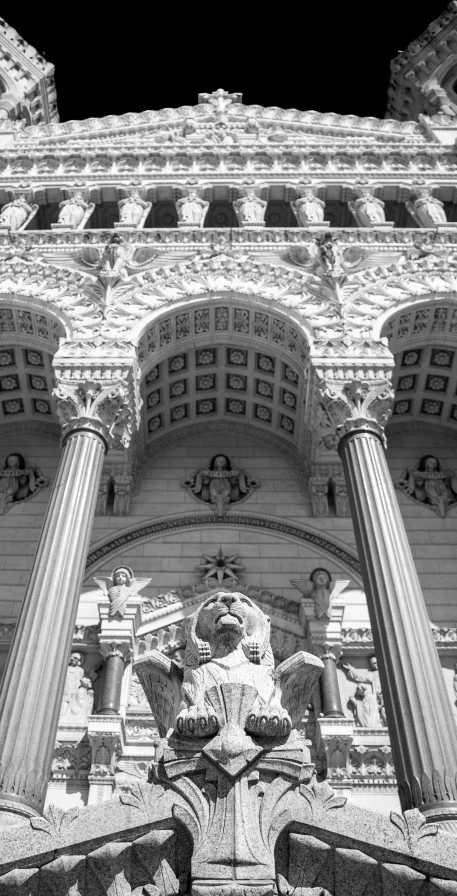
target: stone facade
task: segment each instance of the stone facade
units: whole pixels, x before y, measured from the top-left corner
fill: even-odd
[[[457,892],[455,755],[457,703],[457,309],[456,114],[454,98],[456,2],[394,63],[386,120],[245,106],[240,95],[220,90],[199,96],[196,106],[59,124],[53,95],[52,68],[0,21],[0,50],[19,53],[30,84],[8,82],[0,98],[0,407],[0,673],[5,673],[0,707],[0,827],[26,820],[25,836],[0,835],[0,887],[7,892],[188,893],[190,866],[194,896],[211,895],[216,872],[205,852],[218,833],[195,792],[202,787],[222,801],[251,795],[264,802],[261,839],[240,846],[240,883],[229,892],[280,892],[349,894],[358,865],[361,893]],[[255,675],[238,680],[186,720],[170,695],[190,662],[189,625],[220,590],[257,606],[270,620],[269,641],[282,695],[275,711],[243,709]],[[296,654],[321,670],[295,720],[296,683],[312,679],[280,678]],[[192,753],[178,738],[192,735],[194,723],[215,737],[237,737]],[[280,721],[296,746],[264,744]],[[250,665],[263,664],[258,639],[250,639]],[[246,849],[264,872],[253,885]],[[200,637],[195,648],[203,666],[212,658]],[[219,756],[233,752],[230,774]],[[249,773],[239,758],[244,750],[252,766]]]

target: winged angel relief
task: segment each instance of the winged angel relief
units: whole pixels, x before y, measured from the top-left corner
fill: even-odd
[[[157,254],[153,249],[145,247],[138,248],[130,244],[120,235],[116,233],[103,249],[88,245],[84,246],[78,253],[62,253],[46,256],[47,262],[55,266],[84,273],[93,280],[93,285],[89,290],[98,301],[108,302],[123,294],[127,289],[131,289],[132,279],[138,285],[141,281],[141,274],[150,268]]]

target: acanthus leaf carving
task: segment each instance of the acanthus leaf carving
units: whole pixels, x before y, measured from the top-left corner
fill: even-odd
[[[371,432],[379,436],[385,444],[384,428],[390,416],[394,392],[387,377],[384,381],[376,383],[360,380],[332,382],[324,381],[319,383],[323,404],[329,423],[333,425],[339,439],[352,432],[359,431]]]

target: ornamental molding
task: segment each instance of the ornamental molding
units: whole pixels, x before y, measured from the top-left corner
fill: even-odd
[[[385,429],[387,440],[392,439],[398,436],[403,436],[406,434],[411,434],[430,435],[433,439],[440,438],[448,441],[451,440],[457,442],[457,432],[453,427],[435,423],[429,423],[425,421],[411,421],[397,422],[390,419]]]
[[[0,437],[7,438],[13,436],[21,436],[32,435],[43,436],[54,441],[59,441],[62,433],[61,428],[57,423],[49,422],[44,422],[33,420],[25,420],[20,422],[2,423],[0,426]]]
[[[139,231],[135,230],[122,231],[123,240],[138,247],[153,244],[159,255],[171,246],[184,244],[190,255],[195,254],[203,246],[224,246],[230,249],[239,244],[253,247],[260,253],[271,251],[271,242],[279,250],[291,243],[313,243],[316,235],[308,228],[290,228],[277,226],[254,231],[241,228],[206,228],[202,229],[156,228]],[[354,246],[369,244],[387,251],[389,247],[413,248],[434,248],[442,246],[449,250],[456,249],[457,233],[452,229],[431,230],[414,228],[397,228],[385,230],[366,228],[345,228],[331,227],[331,234],[339,243]],[[59,230],[39,230],[7,235],[0,233],[0,250],[7,250],[7,254],[11,256],[12,244],[20,257],[23,250],[32,248],[41,252],[46,262],[48,248],[53,254],[55,249],[93,246],[99,248],[109,243],[113,236],[113,229],[102,229],[77,231]]]
[[[359,562],[355,554],[343,543],[334,538],[325,537],[318,531],[310,527],[288,521],[280,517],[272,517],[260,514],[234,513],[220,520],[211,513],[200,514],[183,514],[144,521],[108,536],[93,545],[88,556],[86,566],[86,576],[91,576],[97,569],[114,560],[120,550],[124,552],[131,546],[144,543],[154,538],[195,528],[230,527],[270,531],[281,537],[310,545],[337,563],[350,573],[357,585],[361,586],[361,572]]]
[[[363,136],[367,133],[387,137],[401,139],[406,135],[423,140],[423,129],[415,122],[401,122],[371,117],[361,118],[354,115],[344,115],[292,109],[281,109],[277,107],[247,106],[240,102],[231,102],[227,107],[226,112],[232,122],[258,120],[268,125],[272,122],[280,122],[295,127],[307,127],[319,133],[321,128],[335,129],[337,134],[352,132]],[[20,133],[19,141],[27,145],[51,137],[73,136],[77,134],[86,134],[91,137],[99,131],[105,133],[118,132],[122,129],[135,130],[140,135],[153,126],[160,127],[186,121],[190,119],[199,121],[204,119],[217,120],[218,110],[209,102],[200,102],[196,105],[145,111],[141,113],[131,113],[46,125],[29,127]]]

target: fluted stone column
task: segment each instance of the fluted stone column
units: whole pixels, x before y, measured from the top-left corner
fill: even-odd
[[[5,671],[0,697],[0,826],[20,821],[24,816],[42,813],[50,770],[73,633],[104,457],[108,443],[115,444],[125,410],[127,395],[124,387],[113,382],[98,384],[92,380],[69,385],[62,380],[56,392],[58,413],[64,425],[63,451],[24,601]]]
[[[432,637],[430,623],[408,540],[385,457],[383,428],[389,396],[385,385],[374,388],[367,383],[353,383],[340,391],[340,410],[345,401],[347,418],[339,428],[339,452],[343,463],[376,650],[400,797],[403,810],[417,807],[430,822],[436,822],[457,834],[457,732],[449,699],[446,692],[437,650]]]

